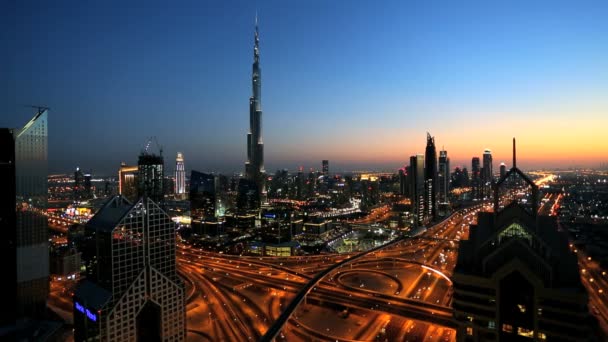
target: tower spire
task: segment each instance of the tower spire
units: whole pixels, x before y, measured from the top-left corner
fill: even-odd
[[[513,139],[513,162],[512,167],[515,168],[516,166],[516,140],[514,136]]]

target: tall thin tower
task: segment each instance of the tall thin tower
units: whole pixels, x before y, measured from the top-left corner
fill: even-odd
[[[178,151],[176,159],[175,180],[175,194],[179,196],[183,196],[186,192],[185,187],[185,175],[184,158],[182,153]]]
[[[425,190],[424,213],[426,221],[433,221],[437,216],[436,207],[437,209],[437,202],[436,198],[438,181],[437,180],[437,156],[434,138],[427,131],[427,143],[425,153],[425,159],[424,178]]]
[[[259,48],[259,36],[257,15],[256,13],[255,26],[254,53],[254,60],[252,68],[252,95],[250,98],[250,129],[247,138],[247,151],[246,174],[247,179],[255,182],[258,188],[258,192],[262,197],[266,194],[265,181],[264,156],[262,134],[261,82],[261,74]]]

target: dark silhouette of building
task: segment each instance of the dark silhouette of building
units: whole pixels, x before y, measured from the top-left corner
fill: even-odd
[[[92,188],[92,177],[91,172],[84,174],[84,184],[83,193],[84,198],[89,199],[93,197]]]
[[[322,169],[323,175],[327,177],[329,174],[329,161],[327,160],[323,160],[322,163]]]
[[[528,207],[521,205],[528,202],[537,203],[538,193],[536,185],[522,172],[517,167],[514,161],[513,166],[494,186],[494,212],[479,212],[476,224],[470,226],[469,239],[460,242],[457,262],[453,276],[453,313],[458,325],[457,341],[581,341],[594,340],[589,323],[588,298],[580,279],[576,255],[570,251],[567,238],[564,232],[559,230],[555,217],[537,215],[536,203]],[[502,195],[527,192],[526,201],[518,201],[516,197]],[[519,182],[511,182],[517,178]]]
[[[500,178],[503,178],[505,176],[506,172],[506,165],[504,162],[500,164]]]
[[[132,204],[122,196],[117,196],[110,199],[86,225],[83,239],[80,248],[86,269],[86,278],[78,284],[73,296],[74,332],[74,341],[124,341],[128,340],[147,341],[185,341],[185,308],[184,285],[176,273],[175,224],[165,212],[149,198],[143,198]]]
[[[438,202],[441,204],[448,204],[448,196],[450,189],[451,178],[450,175],[450,161],[447,155],[447,151],[442,149],[440,152],[438,167]]]
[[[73,191],[73,200],[75,201],[79,200],[83,197],[84,181],[84,173],[79,169],[81,168],[77,167],[74,173],[74,184],[72,189]]]
[[[164,199],[165,188],[163,187],[164,173],[164,161],[161,150],[160,155],[158,155],[144,151],[140,155],[138,161],[138,174],[137,178],[138,186],[138,197],[148,197],[158,203]]]
[[[471,185],[474,199],[480,199],[482,183],[481,176],[480,160],[479,157],[474,157],[472,158],[471,181]]]
[[[2,236],[0,248],[3,266],[3,278],[5,286],[2,292],[2,307],[0,318],[0,339],[4,339],[11,326],[19,328],[16,323],[32,319],[43,319],[49,290],[49,253],[47,219],[45,215],[47,204],[48,109],[40,107],[37,113],[24,127],[17,129],[0,128],[0,135],[0,226]]]
[[[194,233],[201,235],[206,234],[206,235],[215,236],[223,233],[223,223],[218,221],[217,209],[218,199],[218,179],[215,175],[198,172],[193,170],[190,177],[190,192],[189,192],[192,223],[191,225]]]
[[[257,210],[260,206],[260,197],[257,185],[257,183],[248,179],[244,178],[239,180],[237,193],[236,206],[238,211],[244,213],[244,212]]]
[[[425,191],[424,168],[424,155],[418,154],[418,155],[410,157],[410,163],[409,170],[412,171],[408,174],[409,184],[409,191],[412,203],[414,222],[414,226],[418,227],[423,225],[425,212]]]
[[[264,199],[266,193],[264,161],[264,146],[262,136],[262,118],[261,95],[261,75],[259,45],[259,37],[258,24],[256,15],[254,47],[254,60],[252,70],[252,95],[249,102],[250,110],[250,129],[247,138],[247,161],[245,166],[247,179],[256,183],[256,187],[258,192],[258,198]]]
[[[427,131],[427,143],[425,153],[424,183],[425,190],[424,209],[425,221],[427,222],[435,220],[437,216],[437,189],[438,185],[437,168],[437,156],[434,138]]]
[[[399,180],[399,194],[403,196],[409,196],[408,187],[409,189],[408,182],[408,170],[407,172],[408,167],[406,166],[407,167],[400,168],[398,172]]]

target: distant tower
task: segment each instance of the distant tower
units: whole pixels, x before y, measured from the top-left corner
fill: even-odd
[[[178,196],[182,196],[186,193],[185,184],[185,171],[183,154],[179,151],[176,158],[175,181],[175,194]]]
[[[448,203],[448,196],[450,189],[450,161],[447,155],[447,151],[442,149],[439,156],[438,171],[438,203],[444,204]]]
[[[506,173],[506,165],[503,161],[500,165],[500,178],[503,178]]]
[[[161,150],[159,156],[153,153],[149,153],[146,148],[140,155],[138,161],[138,197],[146,196],[158,203],[164,199],[164,190],[163,185],[164,171],[164,161]]]
[[[425,185],[424,172],[425,156],[421,154],[410,157],[410,162],[408,179],[410,184],[410,194],[412,205],[412,210],[414,217],[414,226],[417,227],[423,225],[425,213]]]
[[[478,157],[473,157],[472,159],[471,176],[471,183],[473,194],[473,198],[478,199],[480,198],[480,187],[481,183],[480,166],[480,158]]]
[[[424,203],[425,217],[426,221],[433,221],[437,216],[437,200],[436,196],[437,192],[437,156],[434,139],[427,131],[427,143],[425,153],[425,167],[424,171],[425,193],[425,199]]]
[[[483,189],[483,193],[485,197],[490,197],[491,193],[493,178],[493,172],[492,153],[490,149],[485,149],[483,155],[483,168],[482,177]]]
[[[252,95],[249,102],[250,106],[250,129],[247,138],[247,161],[245,166],[246,170],[246,176],[248,180],[255,182],[258,189],[257,193],[260,198],[264,198],[266,193],[265,180],[264,157],[264,147],[262,137],[262,118],[261,95],[261,75],[259,45],[259,36],[257,14],[255,23],[254,54],[254,59],[252,71]]]
[[[322,169],[323,175],[327,177],[329,174],[329,161],[327,160],[322,160]]]
[[[184,341],[186,333],[184,284],[176,272],[176,257],[175,224],[165,212],[149,198],[141,198],[134,205],[121,196],[117,196],[110,199],[86,224],[83,241],[80,248],[86,269],[86,278],[79,283],[73,296],[74,341]]]
[[[46,302],[49,290],[49,252],[47,218],[44,214],[47,208],[48,118],[48,108],[39,108],[37,113],[23,128],[17,129],[0,128],[0,228],[2,235],[0,242],[0,255],[3,265],[3,281],[7,286],[0,297],[3,307],[0,313],[0,336],[4,326],[10,326],[24,319],[44,319],[46,311]]]

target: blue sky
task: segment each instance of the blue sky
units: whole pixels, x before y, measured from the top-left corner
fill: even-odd
[[[397,169],[414,153],[423,152],[427,129],[449,152],[453,165],[466,164],[487,147],[495,151],[495,161],[509,160],[510,137],[518,136],[524,167],[594,165],[608,161],[608,142],[603,136],[608,116],[608,3],[604,1],[551,2],[508,1],[274,1],[184,1],[158,2],[8,1],[2,11],[3,51],[1,55],[0,127],[23,125],[32,114],[25,104],[41,104],[50,106],[50,168],[54,173],[77,167],[113,174],[122,160],[132,164],[149,136],[155,136],[164,148],[169,170],[177,151],[185,153],[186,167],[206,171],[241,171],[246,156],[254,16],[259,13],[261,41],[263,128],[267,169],[307,167],[320,168],[320,159],[330,159],[333,169]]]

